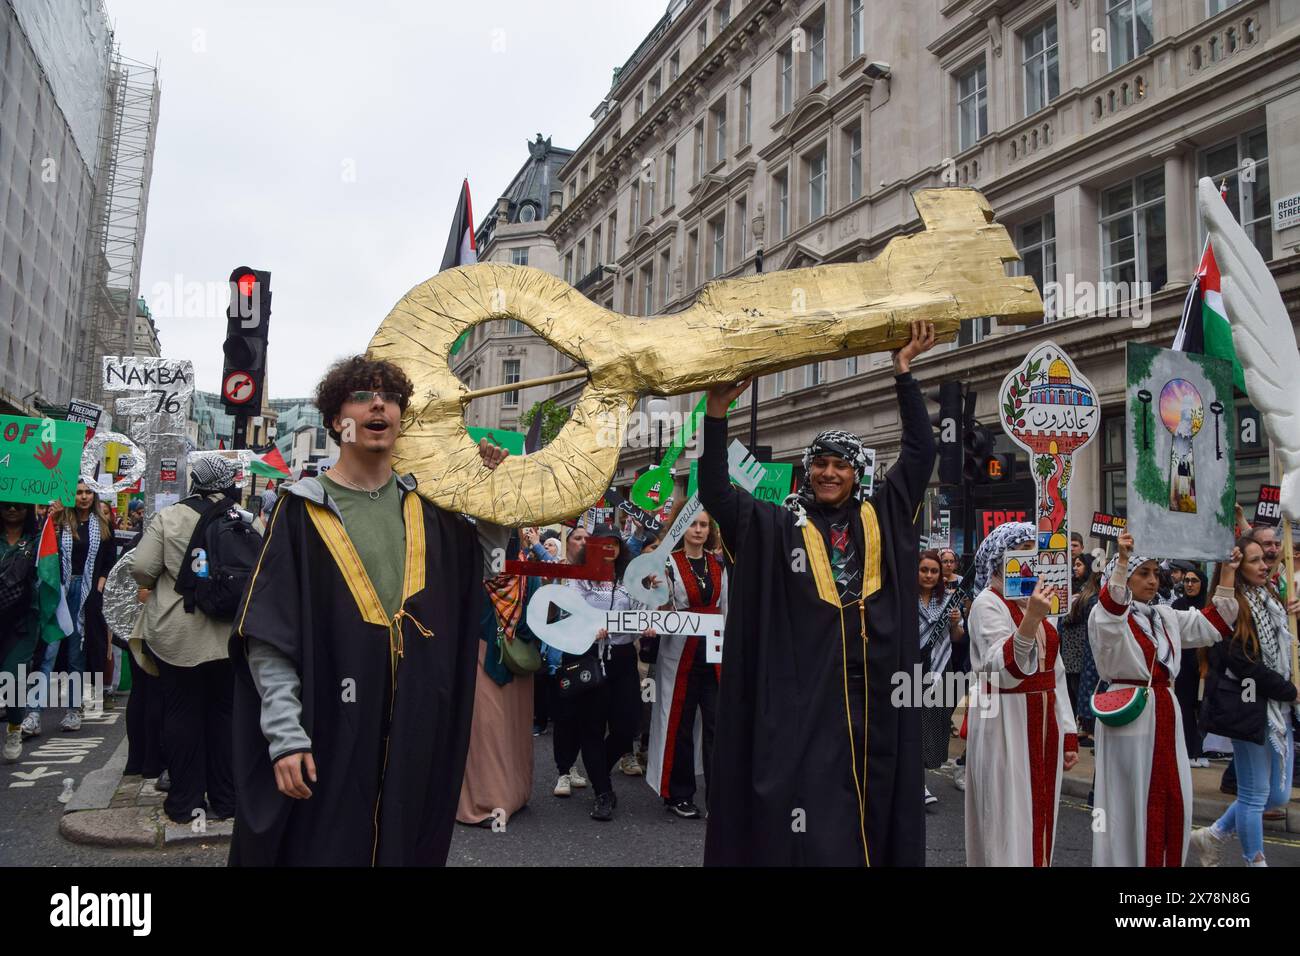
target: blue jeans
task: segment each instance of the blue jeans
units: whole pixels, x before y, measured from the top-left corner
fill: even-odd
[[[78,675],[77,679],[68,681],[71,699],[68,706],[74,708],[81,707],[81,676],[85,671],[85,655],[83,637],[77,625],[78,611],[81,601],[83,578],[77,576],[68,583],[66,596],[69,610],[74,622],[74,632],[62,640],[47,644],[41,664],[41,672],[44,677],[44,688],[37,688],[38,708],[50,707],[50,686],[49,679],[61,647],[66,643],[68,648],[67,659],[67,674]]]
[[[1213,827],[1221,835],[1227,835],[1235,831],[1241,844],[1244,858],[1249,862],[1262,857],[1263,841],[1262,815],[1265,809],[1284,806],[1289,802],[1293,767],[1292,731],[1288,722],[1284,754],[1280,755],[1266,739],[1264,745],[1233,739],[1237,779],[1237,798]]]

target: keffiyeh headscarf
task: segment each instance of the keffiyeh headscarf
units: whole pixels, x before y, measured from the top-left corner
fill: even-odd
[[[191,493],[209,493],[221,491],[233,485],[237,471],[236,462],[213,454],[197,458],[192,464]]]
[[[1172,656],[1176,646],[1172,638],[1167,634],[1163,621],[1157,613],[1155,608],[1160,604],[1158,591],[1153,602],[1148,604],[1135,599],[1130,589],[1129,610],[1151,637],[1156,648],[1159,660],[1168,670],[1172,663]],[[1159,561],[1157,559],[1132,553],[1127,560],[1125,577],[1126,581],[1143,563]],[[1111,557],[1104,570],[1102,584],[1103,589],[1108,587],[1112,576],[1118,565],[1119,553]],[[1164,642],[1159,639],[1164,636]]]
[[[1259,586],[1243,588],[1250,610],[1252,622],[1260,645],[1263,662],[1270,669],[1289,680],[1291,676],[1291,665],[1290,654],[1283,651],[1280,633],[1286,630],[1286,613],[1267,588]],[[1267,707],[1268,737],[1273,749],[1281,755],[1285,755],[1287,720],[1287,711],[1291,705],[1269,698]]]
[[[863,481],[868,460],[865,447],[859,437],[849,432],[837,430],[829,430],[819,433],[805,451],[802,460],[806,479],[798,492],[787,496],[783,505],[797,516],[796,526],[804,526],[807,520],[806,508],[816,501],[810,478],[811,461],[818,456],[827,455],[842,458],[853,467],[855,474],[855,484],[850,497],[861,502],[863,493]]]
[[[1131,554],[1128,560],[1125,576],[1126,580],[1143,564],[1150,561],[1156,561],[1157,559],[1136,554]],[[1118,563],[1119,557],[1118,553],[1111,557],[1103,572],[1103,585],[1110,580]]]
[[[985,589],[993,575],[1001,573],[1001,564],[1005,554],[1013,545],[1026,541],[1035,541],[1037,532],[1035,525],[1027,522],[1012,522],[1003,524],[994,529],[982,542],[975,556],[976,574],[974,581],[975,595]]]

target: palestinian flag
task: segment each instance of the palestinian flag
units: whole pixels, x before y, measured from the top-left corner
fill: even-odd
[[[278,448],[273,446],[271,450],[259,458],[253,460],[250,464],[249,469],[253,474],[269,478],[278,479],[290,476],[290,470]]]
[[[38,635],[44,643],[50,644],[61,640],[73,631],[73,623],[62,584],[61,577],[58,531],[53,520],[46,518],[38,542],[36,569],[39,614],[38,619]]]
[[[1229,319],[1221,295],[1220,272],[1214,257],[1212,246],[1207,240],[1197,272],[1189,286],[1181,321],[1172,346],[1174,350],[1210,355],[1232,363],[1235,388],[1243,394],[1246,392],[1243,369],[1235,353]],[[1220,192],[1226,197],[1226,181]]]
[[[477,264],[477,254],[468,181],[466,178],[463,182],[447,244],[439,271],[463,265]],[[469,334],[468,330],[456,340],[451,349],[451,355],[457,354]]]

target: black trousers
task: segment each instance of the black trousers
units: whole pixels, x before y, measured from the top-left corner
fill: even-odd
[[[205,793],[209,812],[218,817],[234,816],[235,795],[232,762],[233,669],[229,660],[212,661],[192,667],[179,667],[158,660],[164,702],[163,745],[171,778],[171,788],[164,803],[164,812],[174,821],[192,823],[192,810],[205,808]]]
[[[1203,735],[1199,727],[1199,707],[1198,694],[1200,682],[1199,663],[1196,650],[1183,650],[1179,673],[1175,679],[1174,692],[1180,708],[1186,747],[1189,760],[1203,757],[1202,747]]]
[[[599,686],[557,701],[555,749],[558,769],[561,774],[567,773],[575,761],[576,754],[580,749],[588,779],[596,794],[609,793],[612,789],[605,748],[605,732],[609,711],[609,678]],[[577,746],[571,751],[561,751],[561,727],[568,724],[566,740]],[[574,758],[567,756],[572,751]]]
[[[714,739],[719,691],[719,686],[716,666],[705,661],[705,649],[701,638],[687,638],[692,641],[700,641],[691,667],[684,677],[687,683],[675,739],[668,744],[673,746],[673,764],[669,782],[668,802],[693,801],[696,791],[694,740],[694,727],[697,707],[700,712],[702,723],[703,764],[707,791]]]
[[[150,676],[131,659],[131,691],[128,698],[126,713],[126,722],[128,741],[128,755],[124,774],[141,775],[147,778],[156,778],[166,766],[163,756],[162,741],[164,706],[164,695],[160,677]],[[124,659],[130,656],[129,652],[124,652]],[[156,664],[157,659],[149,655]]]
[[[633,752],[633,742],[639,731],[641,711],[640,677],[635,644],[609,646],[609,656],[605,663],[608,698],[608,731],[604,741],[606,766],[610,771],[624,755]]]
[[[546,690],[548,698],[548,711],[552,729],[553,752],[558,774],[563,775],[568,773],[576,764],[580,749],[580,740],[574,710],[569,703],[560,697],[558,682],[554,674],[546,677]]]

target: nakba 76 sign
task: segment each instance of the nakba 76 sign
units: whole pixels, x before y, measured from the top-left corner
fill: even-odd
[[[87,426],[83,423],[14,416],[0,416],[0,500],[6,501],[43,504],[58,500],[69,506],[73,504]]]

